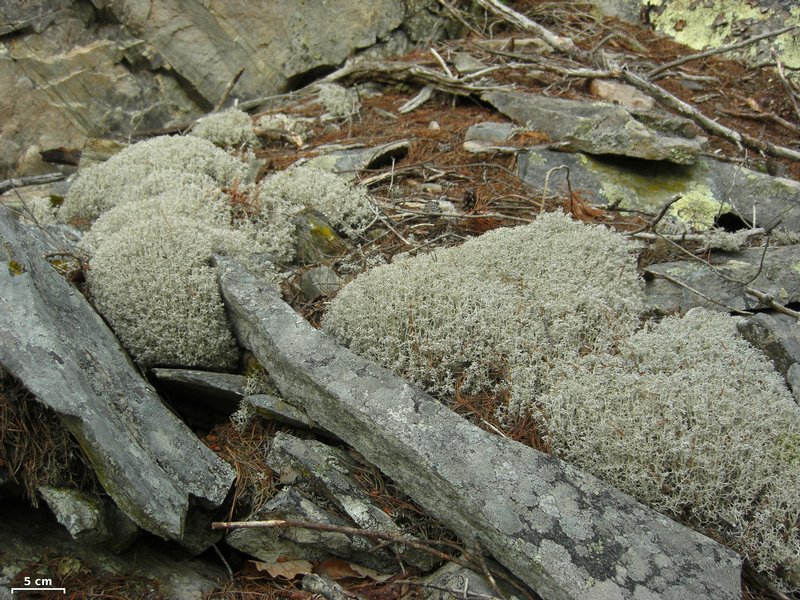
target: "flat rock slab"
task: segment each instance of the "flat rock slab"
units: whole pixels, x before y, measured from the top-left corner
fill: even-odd
[[[517,175],[535,189],[542,190],[548,171],[562,165],[568,167],[571,188],[588,202],[601,205],[613,205],[621,209],[646,212],[655,216],[668,201],[679,193],[683,198],[671,208],[668,214],[690,224],[709,227],[718,214],[733,213],[752,226],[771,227],[779,221],[781,230],[800,231],[800,183],[747,169],[740,166],[700,157],[693,165],[687,165],[609,157],[594,157],[580,153],[570,154],[537,147],[519,155]],[[549,190],[567,191],[564,170],[550,174]]]
[[[285,399],[304,408],[312,418],[339,436],[395,481],[413,499],[467,542],[476,542],[544,598],[551,600],[578,599],[740,599],[740,557],[721,545],[649,509],[628,496],[565,463],[516,442],[488,434],[459,417],[425,393],[373,363],[359,357],[307,323],[271,290],[230,259],[218,258],[220,288],[241,344],[250,348],[275,381]]]
[[[38,229],[18,224],[4,206],[0,208],[0,364],[42,402],[56,412],[66,427],[78,440],[104,488],[117,504],[137,525],[159,536],[184,542],[186,518],[202,520],[206,510],[216,509],[223,501],[235,476],[231,468],[220,459],[165,407],[158,395],[137,370],[109,328],[81,294],[58,274],[43,256],[52,250]]]
[[[622,107],[606,103],[571,100],[543,96],[522,92],[497,91],[484,93],[481,98],[492,105],[500,112],[527,128],[546,133],[563,150],[584,152],[599,155],[618,155],[657,161],[663,160],[681,164],[691,164],[696,160],[702,149],[705,138],[691,139],[661,132],[649,127],[638,120]]]

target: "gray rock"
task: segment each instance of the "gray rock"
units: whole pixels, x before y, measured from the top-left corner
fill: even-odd
[[[24,33],[15,37],[13,44],[6,44],[0,56],[0,89],[5,90],[0,99],[0,114],[5,115],[0,140],[0,180],[3,173],[30,174],[16,169],[18,160],[27,153],[61,147],[81,148],[88,137],[117,135],[125,137],[138,130],[156,129],[195,118],[202,113],[173,76],[165,71],[131,70],[128,65],[128,50],[138,42],[129,38],[121,26],[106,25],[101,29],[93,21],[89,3],[48,3],[56,7],[68,4],[40,34]],[[38,2],[7,2],[2,5],[42,5]]]
[[[247,379],[244,375],[231,374],[187,369],[163,368],[152,368],[151,372],[159,382],[175,385],[188,392],[198,393],[205,396],[227,402],[238,402],[243,398]]]
[[[321,262],[347,253],[350,247],[346,240],[339,235],[324,216],[315,211],[308,209],[292,217],[296,230],[295,253],[295,262],[302,264],[312,264]]]
[[[342,281],[333,269],[327,266],[320,266],[311,269],[303,273],[300,278],[300,285],[306,301],[312,302],[318,298],[329,296],[337,292],[342,285]]]
[[[352,460],[342,451],[313,440],[304,440],[279,432],[273,440],[267,460],[270,467],[280,478],[281,484],[302,482],[308,485],[314,493],[324,498],[349,517],[357,526],[369,530],[400,534],[401,530],[394,522],[391,517],[372,501],[369,497],[356,483],[351,474],[355,467]],[[427,571],[436,561],[429,555],[413,549],[400,547],[397,553],[406,562]]]
[[[655,100],[636,89],[631,86],[610,80],[596,79],[592,79],[589,85],[589,92],[598,99],[621,105],[629,109],[643,110],[647,111],[655,109],[656,105]]]
[[[459,74],[463,75],[476,73],[485,69],[489,66],[466,52],[456,52],[453,57],[453,64],[456,70]]]
[[[482,99],[491,104],[500,112],[525,127],[546,133],[561,150],[577,151],[599,155],[617,155],[656,161],[668,161],[679,164],[691,164],[696,161],[703,147],[704,138],[691,139],[663,134],[639,122],[627,111],[621,107],[605,103],[561,99],[520,92],[497,91],[484,93]]]
[[[751,344],[762,351],[774,364],[776,371],[786,376],[793,365],[800,362],[800,326],[794,318],[783,315],[777,315],[773,316],[765,313],[758,313],[737,324],[738,331]]]
[[[267,394],[257,394],[255,395],[246,396],[245,400],[253,406],[257,414],[266,418],[288,424],[298,428],[315,430],[322,433],[327,436],[333,436],[328,432],[311,420],[305,412],[287,403],[278,397]]]
[[[0,365],[19,380],[36,398],[55,411],[79,442],[105,490],[117,504],[135,523],[154,534],[186,543],[190,536],[186,523],[211,519],[205,512],[216,509],[226,497],[235,473],[164,406],[158,396],[142,377],[108,327],[80,293],[61,277],[42,256],[53,250],[37,228],[20,225],[0,205],[0,340]]]
[[[73,0],[27,0],[23,2],[5,2],[0,5],[0,36],[29,30],[39,34],[56,20],[72,13]]]
[[[227,536],[226,541],[230,546],[266,562],[293,560],[321,561],[333,555],[379,571],[394,572],[398,567],[396,559],[385,550],[375,548],[374,544],[365,538],[337,533],[302,528],[237,529]],[[266,520],[275,519],[298,520],[319,524],[352,527],[351,523],[329,510],[322,508],[290,486],[279,492],[264,508],[249,516],[247,520]]]
[[[686,288],[659,277],[647,281],[645,289],[648,307],[662,314],[684,313],[694,307],[701,306],[714,310],[727,311],[731,309],[748,310],[768,308],[767,304],[745,292],[745,285],[741,283],[735,283],[721,277],[710,267],[697,261],[677,261],[650,265],[644,271],[651,276],[664,274],[702,293],[718,303],[709,302]],[[711,263],[715,269],[732,279],[772,296],[779,303],[786,304],[800,301],[800,252],[800,246],[769,247],[765,255],[761,248],[750,248],[734,253],[719,253],[712,256]],[[763,256],[763,266],[759,270]]]
[[[59,522],[63,525],[74,539],[82,544],[106,546],[114,552],[119,552],[130,546],[138,536],[140,531],[136,525],[110,501],[91,495],[76,488],[57,488],[43,485],[37,490],[42,496]]]
[[[152,10],[148,0],[96,0],[95,4],[111,11],[120,22],[193,87],[211,107],[216,103],[228,84],[241,68],[244,72],[234,91],[236,97],[247,99],[281,92],[292,86],[291,81],[315,70],[338,66],[356,51],[373,45],[401,26],[406,15],[403,3],[396,0],[379,0],[367,3],[351,0],[337,2],[336,10],[298,10],[294,0],[278,0],[266,3],[220,3],[210,7],[202,3],[185,4],[179,0],[160,1],[158,10]]]
[[[467,542],[475,541],[541,596],[554,599],[647,598],[728,599],[741,597],[739,556],[717,543],[649,509],[629,497],[565,463],[516,442],[486,433],[458,416],[426,394],[369,361],[360,358],[305,322],[267,286],[262,284],[229,259],[218,258],[221,291],[240,342],[251,349],[276,382],[284,398],[304,408],[311,417],[330,429],[396,482],[408,495]]]
[[[536,189],[542,189],[547,173],[554,167],[564,165],[568,167],[571,187],[590,203],[649,213],[654,217],[675,194],[681,194],[684,198],[671,208],[668,214],[701,227],[708,227],[719,214],[737,215],[752,226],[769,227],[780,221],[782,230],[800,231],[800,183],[789,179],[774,177],[735,165],[705,158],[698,159],[694,165],[678,165],[670,163],[593,157],[582,153],[569,154],[538,148],[519,155],[517,172],[521,179]],[[564,172],[555,172],[549,177],[550,190],[566,190]]]
[[[795,363],[789,368],[786,375],[787,383],[792,391],[795,399],[800,405],[800,364]]]
[[[498,145],[506,143],[519,128],[513,124],[509,123],[493,122],[482,122],[470,126],[465,134],[465,141],[476,141],[489,142]]]
[[[305,162],[305,166],[341,175],[348,179],[355,179],[359,171],[390,163],[394,160],[399,160],[407,154],[411,143],[407,140],[400,140],[375,147],[363,148],[352,148],[342,149],[326,152]]]

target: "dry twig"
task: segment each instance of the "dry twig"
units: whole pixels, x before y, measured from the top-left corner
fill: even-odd
[[[651,79],[671,68],[696,60],[727,52],[754,44],[762,40],[778,36],[793,30],[797,28],[797,25],[792,25],[777,30],[768,32],[752,37],[748,39],[715,48],[702,52],[685,56],[665,64],[659,66],[651,70],[647,73],[647,77]]]

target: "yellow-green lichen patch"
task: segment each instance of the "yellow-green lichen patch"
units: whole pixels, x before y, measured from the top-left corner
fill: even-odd
[[[792,31],[775,38],[773,42],[778,51],[782,61],[789,70],[786,75],[797,80],[798,75],[790,70],[800,68],[800,37],[796,31]],[[800,6],[795,6],[790,9],[790,17],[785,25],[800,25]]]
[[[687,223],[697,230],[704,230],[711,227],[718,216],[731,210],[731,205],[727,203],[718,201],[711,190],[707,185],[694,183],[683,192],[681,198],[670,207],[670,214]]]
[[[600,187],[609,204],[616,204],[619,208],[657,213],[666,202],[677,194],[684,194],[694,178],[702,174],[703,166],[699,164],[690,166],[673,164],[662,161],[647,161],[631,160],[632,166],[626,166],[624,160],[613,161],[601,160],[581,154],[580,159],[586,168],[598,175],[601,182]]]
[[[10,260],[8,263],[8,268],[9,274],[13,277],[18,276],[24,273],[25,269],[18,261],[14,260]]]
[[[731,35],[733,26],[739,21],[748,20],[762,20],[766,17],[760,10],[744,0],[713,0],[702,2],[694,0],[673,0],[666,4],[661,14],[652,18],[657,30],[692,48],[699,50],[723,45],[732,41],[736,37]],[[744,49],[753,54],[754,47]]]
[[[793,263],[791,267],[793,271],[794,271],[800,274],[800,262],[795,262],[797,263]]]

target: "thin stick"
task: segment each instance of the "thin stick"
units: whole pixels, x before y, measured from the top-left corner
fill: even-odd
[[[400,544],[422,551],[442,560],[454,563],[474,570],[475,565],[470,561],[448,554],[421,542],[407,538],[395,533],[361,529],[357,528],[305,521],[295,520],[279,520],[226,522],[212,522],[212,529],[287,528],[297,528],[359,536],[375,540],[385,541]],[[458,545],[448,541],[433,542],[458,548]]]
[[[706,236],[702,234],[664,234],[641,231],[639,232],[632,232],[628,234],[637,239],[648,240],[657,240],[661,239],[670,241],[683,242],[702,242],[706,240]],[[768,232],[763,228],[756,228],[747,230],[747,238],[760,235],[764,235]]]
[[[796,29],[799,25],[792,25],[777,30],[764,33],[748,39],[698,53],[682,57],[653,69],[647,73],[647,78],[653,78],[658,75],[669,69],[686,63],[692,61],[744,47],[750,45],[767,38],[775,37]]]
[[[794,110],[796,116],[800,119],[800,108],[798,105],[795,95],[795,91],[785,76],[783,64],[779,57],[777,52],[774,46],[770,46],[770,50],[776,62],[778,73],[784,88],[789,98]]]
[[[648,231],[652,231],[655,227],[663,218],[666,214],[669,208],[675,203],[683,197],[681,194],[677,194],[667,202],[664,205],[656,217],[653,221],[645,225],[637,231],[631,233],[636,234]]]
[[[435,48],[431,47],[430,51],[433,55],[437,61],[449,77],[453,78],[454,76],[452,72],[449,68],[444,60],[441,55],[437,52]]]
[[[0,195],[11,189],[56,182],[65,179],[66,176],[63,173],[57,172],[52,173],[8,179],[0,181]]]
[[[225,88],[222,95],[214,107],[211,113],[215,113],[220,111],[231,94],[234,87],[245,71],[242,67],[235,75]]]
[[[725,304],[712,298],[690,286],[666,274],[652,271],[647,271],[654,276],[662,278],[674,284],[684,288],[694,294],[714,304],[721,306],[730,312],[743,315],[751,315],[754,313],[740,310]]]
[[[477,4],[521,29],[532,32],[538,36],[558,51],[574,59],[588,60],[589,54],[577,47],[571,38],[557,35],[524,15],[510,8],[498,0],[476,0]]]
[[[772,295],[768,294],[747,286],[743,289],[746,293],[751,295],[758,299],[758,300],[767,304],[774,310],[790,316],[796,319],[800,320],[800,312],[797,312],[777,302]]]
[[[800,152],[768,143],[743,133],[739,133],[720,124],[704,115],[694,108],[668,92],[659,86],[636,74],[626,69],[619,72],[623,80],[638,89],[647,93],[662,104],[683,115],[692,119],[707,131],[731,141],[739,147],[746,146],[773,156],[795,160],[800,160]]]

